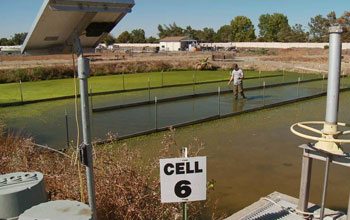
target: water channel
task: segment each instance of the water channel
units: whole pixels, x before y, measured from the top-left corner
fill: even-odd
[[[224,213],[230,215],[273,191],[278,191],[296,197],[298,196],[302,151],[296,146],[308,142],[291,134],[289,130],[290,125],[298,121],[324,120],[325,97],[275,108],[246,114],[187,127],[176,131],[176,139],[179,146],[189,146],[195,138],[204,144],[205,148],[200,154],[208,156],[208,178],[216,181],[214,191],[210,193],[209,198],[213,201],[218,201],[216,213],[220,215]],[[66,146],[64,110],[68,110],[70,139],[74,139],[75,135],[74,108],[74,99],[58,101],[46,102],[14,107],[1,108],[0,113],[10,129],[18,132],[22,130],[33,136],[37,143],[45,144],[59,148]],[[326,90],[326,81],[321,80],[300,84],[299,89],[297,84],[271,88],[266,89],[264,97],[262,89],[246,91],[247,100],[240,100],[234,101],[231,93],[220,95],[220,114],[224,114],[257,107],[264,105],[319,93]],[[93,113],[93,134],[96,138],[105,139],[108,132],[124,135],[154,128],[155,117],[154,104],[98,113]],[[163,127],[218,114],[218,95],[207,96],[158,104],[158,126]],[[350,179],[347,168],[331,166],[329,189],[327,207],[338,210],[346,209]],[[122,141],[132,148],[140,149],[144,158],[155,157],[160,148],[164,132],[161,133]],[[93,97],[94,107],[130,103],[147,100],[148,92],[136,92]],[[313,172],[311,192],[311,202],[320,204],[324,164],[315,162]],[[152,90],[152,96],[164,97],[191,94],[193,86],[186,87]],[[347,111],[350,107],[350,92],[343,92],[340,98],[340,121],[349,122],[349,117]],[[227,88],[227,83],[216,83],[195,86],[196,92],[216,91],[218,87]],[[296,74],[284,77],[276,77],[265,79],[266,84],[294,81],[300,76]],[[245,88],[261,85],[261,79],[245,81]],[[344,78],[341,85],[345,87],[349,85],[350,79]],[[320,77],[311,74],[309,77]],[[345,145],[346,151],[350,149]]]

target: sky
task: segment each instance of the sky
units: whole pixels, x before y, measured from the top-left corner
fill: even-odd
[[[249,17],[257,29],[259,15],[269,13],[281,13],[287,16],[291,26],[297,23],[302,24],[307,31],[309,19],[319,14],[326,16],[330,11],[335,11],[337,16],[341,16],[345,11],[350,11],[350,7],[349,0],[135,0],[135,5],[132,12],[123,19],[112,32],[113,36],[118,36],[121,32],[141,28],[145,30],[147,37],[151,36],[158,37],[158,32],[157,28],[159,24],[170,24],[174,22],[179,26],[184,27],[190,25],[195,29],[202,29],[206,27],[212,28],[216,31],[222,26],[229,23],[236,16],[243,15]],[[43,0],[0,0],[0,38],[8,38],[16,33],[24,32],[28,32],[39,10]]]

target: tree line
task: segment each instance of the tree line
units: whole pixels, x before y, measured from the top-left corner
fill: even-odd
[[[342,38],[343,42],[350,42],[350,12],[346,11],[338,18],[333,10],[326,16],[318,15],[310,19],[308,23],[308,31],[305,30],[301,24],[289,25],[288,19],[285,15],[280,13],[268,14],[262,14],[259,18],[259,24],[257,25],[260,35],[256,36],[255,27],[251,20],[245,16],[236,16],[230,23],[219,28],[217,32],[212,28],[205,27],[201,30],[193,29],[190,25],[184,28],[179,26],[175,23],[167,25],[158,25],[158,38],[152,37],[146,38],[144,29],[135,29],[130,32],[125,30],[116,38],[109,34],[103,41],[108,45],[115,43],[158,43],[160,39],[171,36],[187,36],[201,42],[328,42],[328,30],[331,25],[338,24],[342,25],[344,32]],[[18,45],[22,44],[27,33],[17,33],[9,39],[4,38],[0,39],[0,45]]]
[[[23,43],[27,35],[27,33],[16,33],[15,35],[10,37],[9,39],[5,38],[1,38],[0,41],[0,46],[11,46],[24,44]]]
[[[190,25],[184,28],[179,26],[175,23],[167,25],[158,25],[158,34],[159,40],[153,37],[146,38],[143,29],[137,29],[130,32],[125,31],[116,38],[110,39],[109,43],[154,43],[159,42],[160,39],[171,36],[187,36],[201,42],[329,42],[328,30],[331,25],[338,24],[342,25],[344,32],[342,38],[343,42],[350,42],[350,12],[346,11],[338,18],[333,10],[325,17],[321,15],[318,15],[310,19],[308,23],[308,31],[305,30],[301,24],[290,25],[287,16],[280,13],[268,14],[262,14],[259,18],[259,22],[258,27],[260,35],[256,36],[255,27],[251,20],[245,16],[237,16],[228,24],[221,26],[216,33],[213,28],[208,28],[206,27],[201,30],[193,29]]]

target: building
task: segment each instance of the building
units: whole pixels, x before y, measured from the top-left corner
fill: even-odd
[[[197,44],[197,41],[186,36],[174,36],[170,37],[167,37],[160,40],[160,51],[187,51],[185,50],[193,51]]]
[[[10,56],[19,55],[21,54],[21,46],[19,45],[15,46],[0,46],[0,55],[6,56]]]

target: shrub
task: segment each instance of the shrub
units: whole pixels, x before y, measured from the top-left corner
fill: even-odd
[[[31,78],[30,75],[28,75],[25,69],[16,69],[15,71],[16,81],[21,81],[19,80],[23,81],[21,82],[30,81]]]
[[[329,45],[325,45],[324,48],[326,50],[330,49],[329,48]]]
[[[125,144],[115,149],[115,145],[111,144],[95,148],[94,161],[97,213],[100,219],[108,220],[117,219],[180,219],[182,208],[181,204],[160,204],[160,191],[159,178],[157,177],[159,158],[177,152],[170,148],[177,147],[174,131],[169,134],[164,136],[163,142],[163,147],[158,158],[146,162],[142,160],[140,153],[136,150],[132,150]],[[80,200],[80,184],[77,167],[73,162],[75,157],[73,149],[66,150],[65,155],[54,153],[35,147],[31,139],[22,138],[15,135],[0,136],[0,173],[4,173],[24,171],[38,171],[44,173],[46,185],[51,200],[67,199],[74,200]],[[189,219],[200,219],[200,216],[206,204],[205,202],[197,202],[189,205]],[[189,147],[189,151],[195,155],[201,150],[203,145],[197,139]],[[81,165],[81,174],[83,177],[83,184],[86,180],[84,169]],[[87,195],[86,190],[84,186],[84,194]],[[83,200],[88,201],[85,196]]]
[[[104,71],[102,70],[98,70],[94,72],[93,75],[96,76],[102,76],[106,75]]]

